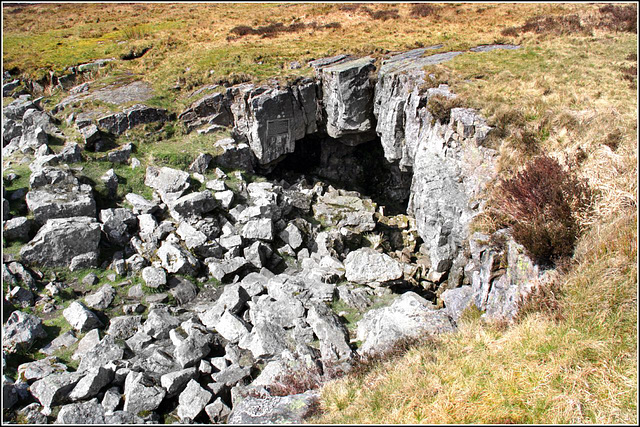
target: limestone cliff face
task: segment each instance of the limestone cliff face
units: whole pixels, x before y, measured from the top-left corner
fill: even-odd
[[[391,162],[398,162],[401,170],[414,170],[408,212],[415,217],[419,233],[428,246],[433,270],[438,273],[449,271],[468,237],[469,222],[478,212],[480,204],[476,199],[483,187],[495,174],[495,164],[496,152],[481,145],[490,129],[485,122],[474,110],[458,108],[452,110],[450,123],[441,123],[434,118],[427,108],[428,98],[438,95],[450,98],[455,96],[446,85],[421,91],[425,78],[424,66],[448,60],[461,52],[452,52],[424,57],[425,49],[418,49],[389,59],[382,65],[375,91],[374,113],[377,119],[376,131],[380,137],[386,159]],[[449,276],[460,277],[460,271],[452,271]]]
[[[428,51],[435,47],[417,49],[391,57],[383,61],[376,78],[374,60],[368,57],[356,59],[344,55],[313,61],[310,65],[316,69],[316,77],[285,87],[244,84],[228,89],[224,95],[210,96],[206,110],[219,119],[228,110],[236,138],[247,142],[260,165],[268,168],[296,149],[296,142],[308,135],[319,132],[334,140],[329,145],[337,143],[354,146],[379,137],[385,160],[404,173],[413,173],[410,189],[408,213],[416,218],[419,233],[428,246],[432,270],[438,274],[447,272],[456,282],[462,275],[463,261],[459,255],[469,236],[468,225],[481,207],[481,202],[476,199],[483,187],[495,174],[496,151],[482,146],[490,127],[474,110],[458,108],[452,110],[449,122],[443,123],[435,119],[426,106],[432,96],[456,97],[445,84],[424,90],[425,76],[424,67],[452,59],[463,52],[450,52],[428,55]],[[198,101],[182,116],[197,124],[202,101]]]

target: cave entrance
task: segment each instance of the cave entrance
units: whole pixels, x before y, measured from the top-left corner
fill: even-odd
[[[297,141],[295,151],[289,154],[272,169],[266,176],[271,179],[283,179],[290,182],[301,176],[326,182],[337,188],[358,192],[371,199],[379,205],[385,206],[385,215],[406,214],[410,192],[412,172],[402,172],[396,163],[390,163],[385,159],[383,149],[379,138],[354,146],[348,146],[337,140],[320,133],[315,133]]]

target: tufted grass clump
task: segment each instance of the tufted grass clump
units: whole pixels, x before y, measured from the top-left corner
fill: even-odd
[[[445,124],[449,123],[451,111],[454,108],[464,107],[464,104],[461,98],[457,97],[450,98],[442,95],[432,95],[427,102],[427,108],[432,115],[433,119]]]
[[[564,169],[556,160],[548,156],[539,156],[531,161],[526,168],[511,179],[503,179],[498,186],[497,207],[500,211],[497,215],[504,215],[511,226],[515,240],[524,246],[530,256],[539,264],[550,265],[561,259],[572,255],[577,240],[582,230],[578,218],[579,213],[585,211],[590,206],[593,194],[588,185],[574,176],[572,172]]]

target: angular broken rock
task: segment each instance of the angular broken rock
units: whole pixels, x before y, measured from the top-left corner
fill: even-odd
[[[159,288],[167,283],[166,272],[162,269],[149,266],[150,267],[145,267],[142,271],[142,277],[145,282],[146,286],[152,288]]]
[[[166,167],[157,168],[153,166],[148,166],[146,171],[145,184],[146,185],[156,190],[160,195],[164,202],[168,202],[176,200],[183,195],[186,190],[190,187],[189,180],[189,173]]]
[[[89,399],[97,395],[100,391],[100,390],[113,381],[114,375],[114,371],[103,367],[97,367],[85,375],[76,385],[69,395],[69,399],[73,401]]]
[[[250,350],[256,360],[265,359],[280,354],[289,347],[286,332],[283,328],[277,325],[264,322],[254,325],[252,331],[243,337],[238,344],[239,348]]]
[[[389,256],[378,252],[370,248],[361,248],[348,254],[344,262],[346,273],[346,279],[351,282],[363,283],[378,282],[382,283],[402,278],[403,274],[403,269],[401,264]]]
[[[198,271],[199,265],[199,260],[189,252],[176,244],[171,242],[165,241],[157,251],[157,256],[161,261],[164,268],[168,273],[196,276]]]
[[[232,411],[228,418],[228,424],[283,424],[287,423],[298,424],[302,424],[307,416],[311,414],[318,402],[319,398],[317,391],[308,391],[301,394],[291,395],[283,397],[273,396],[265,398],[252,397],[252,396],[246,398],[233,407]]]
[[[95,309],[102,310],[108,307],[111,303],[115,297],[117,293],[113,286],[106,284],[100,288],[97,292],[86,297],[85,298],[86,305],[90,307]]]
[[[372,231],[376,225],[374,218],[375,206],[371,200],[362,198],[352,195],[347,195],[340,191],[328,192],[322,196],[318,197],[317,201],[313,206],[314,217],[322,223],[329,226],[340,227],[346,227],[356,232],[361,233],[367,231]]]
[[[130,144],[126,144],[120,148],[112,151],[107,154],[107,158],[109,162],[116,163],[127,163],[132,153],[133,145],[129,143]]]
[[[106,333],[112,336],[117,339],[123,339],[125,340],[133,336],[138,330],[141,326],[142,322],[142,316],[118,316],[110,319],[109,323],[109,327]]]
[[[124,395],[125,401],[123,410],[137,416],[144,411],[153,411],[159,407],[166,394],[164,389],[154,384],[151,378],[146,374],[142,372],[137,372],[131,371],[126,378],[124,388]]]
[[[178,417],[182,420],[192,420],[196,418],[210,401],[213,395],[208,391],[202,388],[195,380],[191,379],[184,390],[179,396]]]
[[[252,302],[249,303],[250,307],[250,319],[253,324],[266,323],[270,323],[278,325],[284,328],[289,328],[293,327],[298,319],[303,319],[305,315],[305,308],[300,300],[292,297],[287,297],[277,300],[275,300],[268,295],[262,295]]]
[[[231,411],[231,409],[224,403],[219,396],[214,402],[210,404],[205,407],[205,411],[209,417],[211,423],[226,423],[227,418]]]
[[[225,385],[227,387],[232,387],[239,383],[250,375],[251,371],[251,367],[247,366],[242,366],[235,364],[230,366],[223,369],[219,372],[212,374],[212,378],[216,383]]]
[[[28,241],[29,234],[31,229],[31,221],[25,217],[15,217],[5,222],[3,228],[3,237],[8,241],[13,240]]]
[[[231,169],[240,169],[248,172],[252,172],[254,168],[254,156],[248,144],[240,142],[236,142],[233,138],[225,138],[215,142],[215,147],[221,150],[221,153],[216,156],[214,160],[214,163],[219,166]]]
[[[150,214],[154,212],[159,209],[158,204],[147,200],[143,197],[134,193],[128,193],[125,198],[133,207],[133,212],[139,215],[142,214]]]
[[[113,361],[122,359],[124,356],[124,351],[125,345],[120,340],[116,341],[114,337],[110,335],[106,335],[97,345],[85,352],[82,356],[81,361],[78,367],[77,372],[89,371],[97,367],[104,366]]]
[[[76,330],[82,332],[86,332],[92,329],[104,327],[104,325],[99,319],[91,310],[87,309],[85,305],[77,301],[73,301],[63,312],[63,315],[69,324]]]
[[[51,356],[43,359],[32,362],[24,363],[18,366],[18,374],[17,378],[21,381],[26,382],[31,382],[55,373],[67,371],[67,366],[59,362],[55,356]]]
[[[176,346],[174,353],[174,357],[177,363],[183,368],[191,367],[198,364],[202,358],[208,355],[210,351],[210,337],[206,334],[197,330],[191,332],[183,341]]]
[[[243,308],[250,297],[245,288],[236,282],[236,284],[226,285],[222,293],[216,302],[202,312],[198,314],[199,319],[205,327],[213,329],[226,310],[234,314],[238,314]]]
[[[20,306],[23,308],[29,307],[33,305],[34,297],[33,292],[18,286],[13,287],[9,289],[6,295],[5,299],[15,305]]]
[[[64,372],[47,376],[33,383],[30,387],[31,394],[45,407],[42,412],[46,415],[50,414],[52,405],[63,402],[67,399],[69,393],[84,375],[77,372]]]
[[[181,197],[171,202],[169,206],[172,212],[178,214],[173,217],[178,220],[194,216],[202,215],[214,209],[218,204],[218,202],[211,191],[206,190],[204,191],[192,193]]]
[[[262,218],[249,221],[242,229],[241,234],[242,237],[248,239],[257,239],[269,241],[273,241],[273,224],[271,219],[267,218]]]
[[[184,278],[180,277],[174,277],[168,280],[168,285],[170,288],[169,292],[174,298],[176,302],[180,305],[185,304],[195,299],[198,292],[198,288],[192,283],[188,280]]]
[[[232,190],[226,190],[224,191],[217,191],[214,195],[215,199],[219,201],[222,208],[228,210],[230,207],[234,199],[234,194]]]
[[[100,341],[100,335],[98,329],[93,329],[85,334],[83,338],[79,342],[76,350],[72,356],[72,360],[79,360],[85,354],[96,346]]]
[[[463,286],[458,288],[445,290],[442,294],[441,297],[450,316],[455,322],[457,322],[465,308],[471,304],[473,300],[473,288],[470,286]]]
[[[302,246],[303,242],[303,238],[302,234],[298,228],[291,222],[278,236],[294,250],[296,250]]]
[[[105,130],[116,135],[120,135],[127,130],[144,123],[159,122],[165,122],[168,118],[167,110],[146,106],[139,103],[120,112],[99,118],[98,125]]]
[[[119,246],[126,246],[131,239],[131,235],[136,229],[138,225],[138,221],[136,215],[130,210],[126,208],[111,208],[101,210],[99,215],[103,231],[111,242]]]
[[[80,217],[95,217],[96,213],[96,204],[92,194],[90,186],[83,185],[76,187],[71,187],[51,185],[43,188],[33,189],[26,194],[26,202],[29,209],[32,213],[36,222],[43,224],[49,219],[57,218]]]
[[[295,151],[295,141],[301,139],[306,135],[317,131],[316,115],[317,111],[316,84],[309,78],[297,84],[286,88],[277,88],[249,85],[242,85],[234,89],[233,93],[235,101],[232,109],[235,121],[235,128],[238,134],[247,139],[249,145],[259,164],[264,165],[271,163],[286,154]]]
[[[36,264],[50,267],[57,266],[67,266],[74,257],[89,253],[97,255],[101,232],[99,225],[94,218],[84,217],[62,218],[48,220],[32,240],[23,247],[20,253],[22,260],[30,264]]]
[[[122,396],[120,392],[118,387],[110,387],[104,394],[101,404],[105,410],[105,414],[113,413],[117,407],[120,403]]]
[[[244,336],[250,332],[251,326],[246,322],[237,316],[227,311],[226,310],[216,325],[215,329],[221,336],[232,343],[236,343]]]
[[[168,338],[170,330],[176,327],[180,324],[180,321],[169,313],[169,310],[165,307],[161,308],[157,308],[150,311],[146,321],[145,321],[141,330],[150,336],[155,339],[163,339]]]
[[[330,65],[321,69],[323,98],[327,120],[327,134],[333,138],[339,138],[348,135],[361,134],[372,130],[374,125],[373,106],[374,86],[370,77],[371,73],[375,70],[374,58],[366,57]],[[356,145],[352,143],[348,145]]]
[[[331,309],[323,303],[313,303],[309,309],[307,316],[307,321],[320,341],[320,349],[323,360],[342,360],[349,359],[352,355],[352,351],[348,344],[349,336],[347,329],[338,319]]]
[[[170,397],[174,396],[181,392],[189,381],[193,379],[197,376],[197,368],[191,367],[178,371],[172,372],[162,375],[160,379],[162,387],[167,391],[167,395]]]
[[[104,424],[105,422],[104,409],[97,399],[94,399],[89,401],[81,403],[76,403],[62,406],[56,420],[56,424],[61,424],[65,425],[74,424]]]
[[[2,336],[3,350],[12,353],[21,349],[29,349],[37,339],[46,337],[47,335],[43,328],[41,319],[36,316],[16,310],[12,312],[2,330]]]
[[[192,163],[189,167],[189,171],[196,172],[202,174],[206,173],[210,163],[213,158],[210,154],[206,153],[200,153]]]
[[[73,330],[69,330],[56,338],[40,350],[40,352],[46,355],[50,355],[62,348],[66,348],[69,347],[79,340],[74,335]]]

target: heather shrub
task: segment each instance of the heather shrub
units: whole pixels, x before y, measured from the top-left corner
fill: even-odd
[[[606,28],[611,30],[625,32],[637,33],[637,4],[631,4],[623,6],[619,6],[611,4],[601,6],[599,10],[602,16],[598,26]]]
[[[498,215],[503,215],[511,229],[514,239],[524,246],[530,257],[540,265],[552,265],[564,258],[572,255],[577,239],[582,230],[577,216],[591,205],[592,193],[586,182],[579,179],[569,170],[565,170],[555,159],[545,155],[533,159],[525,169],[512,178],[500,182],[497,189],[497,203],[494,209],[499,209]]]
[[[420,4],[413,4],[411,8],[411,16],[424,17],[433,16],[437,15],[438,7],[432,4],[425,3]]]
[[[289,25],[285,25],[279,21],[268,25],[255,28],[245,25],[236,26],[230,30],[230,33],[240,37],[248,35],[259,35],[263,38],[269,38],[274,37],[281,33],[294,33],[302,31],[308,28],[314,29],[332,29],[341,28],[340,23],[332,22],[327,24],[319,25],[315,22],[307,24],[300,22],[293,23]]]
[[[397,9],[379,10],[375,11],[365,6],[360,9],[367,13],[372,19],[385,21],[389,19],[399,19],[400,17]]]
[[[578,34],[592,35],[592,26],[583,23],[578,15],[555,16],[544,15],[528,19],[525,24],[519,27],[509,27],[502,30],[501,33],[504,36],[510,36],[514,37],[525,32],[532,32],[538,34],[553,34],[557,35]]]

